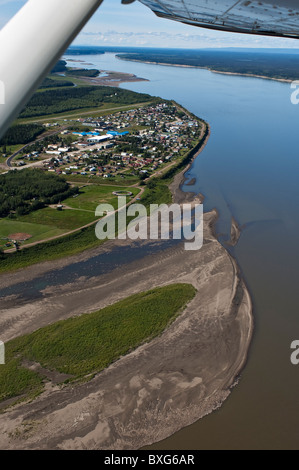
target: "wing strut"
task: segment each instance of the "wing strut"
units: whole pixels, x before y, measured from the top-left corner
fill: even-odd
[[[35,90],[92,15],[101,4],[103,0],[29,0],[25,5],[7,24],[0,32],[0,138],[4,133],[10,124],[17,116]]]

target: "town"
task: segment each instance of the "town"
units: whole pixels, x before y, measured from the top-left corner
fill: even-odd
[[[200,133],[201,127],[200,121],[179,108],[176,104],[163,102],[158,104],[146,106],[99,117],[80,118],[51,123],[43,123],[46,128],[58,129],[56,133],[25,147],[22,152],[13,160],[12,165],[18,167],[37,162],[40,167],[47,171],[62,175],[72,175],[93,176],[105,178],[136,176],[144,179],[160,168],[181,156],[195,145]]]

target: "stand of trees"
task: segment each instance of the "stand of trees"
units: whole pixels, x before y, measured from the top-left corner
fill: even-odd
[[[66,72],[67,68],[66,66],[67,62],[63,60],[59,60],[54,67],[51,72],[51,74],[57,73]]]
[[[39,169],[27,169],[20,171],[11,171],[6,174],[0,176],[0,217],[5,217],[15,211],[18,215],[24,215],[41,208],[48,204],[55,204],[75,194],[80,190],[76,187],[72,187],[61,177],[57,175],[45,172]]]
[[[68,75],[73,76],[78,77],[76,76],[89,77],[97,77],[100,73],[100,71],[96,69],[69,69],[68,67],[67,74]]]
[[[127,60],[141,61],[174,65],[186,65],[204,68],[221,72],[264,76],[266,77],[293,80],[299,79],[299,55],[296,49],[292,50],[276,50],[272,49],[268,50],[263,49],[249,50],[228,50],[223,49],[195,50],[174,49],[172,50],[161,49],[157,50],[142,51],[134,53],[117,54],[117,57]]]
[[[20,125],[15,125],[11,127],[0,141],[0,146],[11,145],[25,144],[32,141],[46,129],[43,126],[38,124],[22,124]]]
[[[45,78],[40,87],[39,88],[41,89],[48,88],[72,87],[74,86],[74,83],[70,81],[64,80],[54,80],[50,78]]]
[[[111,103],[121,105],[130,104],[134,104],[147,101],[154,101],[153,97],[147,94],[133,92],[128,90],[113,87],[99,86],[84,86],[80,87],[75,87],[42,91],[35,94],[20,115],[21,118],[32,117],[51,114],[61,113],[67,111],[85,108],[92,108],[99,107],[103,104]]]

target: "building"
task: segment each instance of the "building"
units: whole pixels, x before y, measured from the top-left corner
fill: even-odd
[[[108,140],[112,138],[113,138],[113,136],[108,134],[100,136],[94,136],[87,139],[87,142],[90,143],[100,143]]]

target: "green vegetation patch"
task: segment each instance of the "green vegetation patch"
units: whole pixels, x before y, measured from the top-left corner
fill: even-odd
[[[61,177],[54,174],[37,169],[25,169],[21,171],[11,171],[0,176],[0,217],[5,217],[16,210],[17,215],[23,215],[39,209],[46,204],[56,204],[61,201],[78,192],[78,187],[70,187],[68,183]]]
[[[167,182],[164,182],[161,178],[157,177],[153,177],[148,180],[146,187],[141,199],[142,202],[147,209],[149,208],[151,204],[171,204],[172,200],[172,195],[170,190],[169,190]]]
[[[4,136],[0,141],[1,146],[11,145],[26,144],[34,140],[38,136],[43,133],[45,129],[42,125],[36,124],[20,124],[16,125],[11,126]]]
[[[74,69],[68,68],[66,74],[71,76],[80,77],[98,77],[98,76],[100,73],[100,71],[96,69],[86,69],[76,68]]]
[[[101,107],[105,103],[106,105],[110,104],[129,105],[146,101],[153,100],[151,96],[147,94],[133,92],[128,90],[113,87],[97,86],[84,86],[80,87],[74,87],[41,91],[35,93],[25,108],[20,115],[20,118],[34,117],[38,116],[55,114],[78,109]]]
[[[104,242],[96,238],[95,233],[95,227],[93,224],[92,226],[82,229],[74,233],[24,249],[17,252],[9,253],[2,253],[0,249],[0,273],[12,271],[32,265],[40,262],[54,260],[66,256],[75,254],[102,244]]]
[[[6,365],[0,365],[0,402],[8,399],[12,397],[28,398],[37,394],[42,390],[42,377],[32,371],[21,366],[21,362],[20,359],[15,359],[8,344],[6,351]]]
[[[65,80],[57,80],[49,78],[45,78],[40,87],[38,88],[42,89],[49,88],[68,87],[73,87],[74,85],[75,84],[71,81]]]
[[[7,242],[7,238],[12,234],[21,233],[25,233],[31,235],[31,236],[26,243],[33,243],[43,239],[52,237],[57,236],[66,232],[58,227],[46,225],[42,223],[30,223],[23,221],[7,219],[2,219],[0,222],[0,248],[4,246]],[[13,245],[10,247],[13,248]],[[0,262],[1,264],[1,257]]]
[[[92,211],[94,214],[98,205],[102,203],[107,203],[112,204],[116,209],[118,200],[116,195],[113,194],[113,192],[120,191],[120,186],[105,186],[89,185],[79,189],[79,196],[69,198],[63,202],[70,207],[79,209]],[[125,188],[125,193],[131,192],[135,196],[140,192],[140,188]],[[128,197],[126,202],[130,202],[130,197]]]
[[[59,60],[55,65],[53,69],[51,70],[50,74],[66,72],[67,69],[66,64],[67,66],[67,62],[63,60]]]
[[[31,224],[35,224],[38,226],[39,224],[51,226],[54,228],[68,230],[74,230],[95,221],[95,213],[86,211],[68,209],[64,209],[60,211],[54,208],[45,208],[40,210],[19,218],[18,220],[21,222],[27,222]],[[1,221],[0,224],[1,227]]]
[[[58,322],[29,334],[10,341],[6,345],[6,365],[0,367],[0,401],[19,395],[31,394],[40,390],[42,377],[38,373],[27,370],[22,364],[27,360],[41,364],[44,368],[72,375],[74,380],[91,373],[99,372],[122,356],[135,349],[141,344],[150,340],[161,333],[176,317],[179,313],[195,295],[196,291],[191,284],[174,284],[164,287],[156,288],[146,292],[136,294],[98,311]]]

